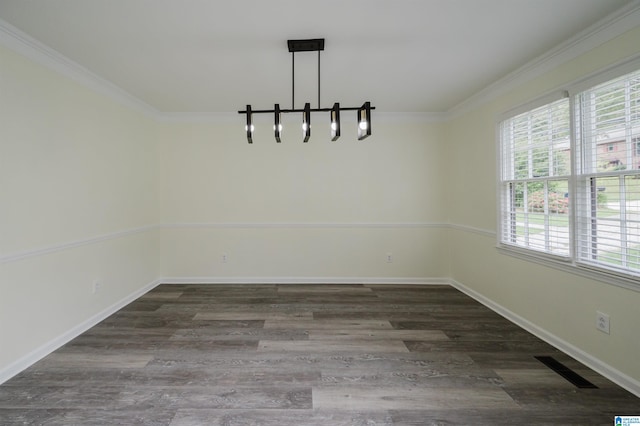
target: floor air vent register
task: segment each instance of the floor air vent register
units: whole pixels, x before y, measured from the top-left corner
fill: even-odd
[[[551,356],[535,356],[535,358],[544,364],[552,370],[561,376],[574,385],[579,388],[586,388],[597,389],[598,387],[581,376],[574,371],[564,365]]]

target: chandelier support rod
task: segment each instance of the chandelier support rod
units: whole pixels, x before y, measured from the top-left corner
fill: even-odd
[[[291,109],[295,109],[295,52],[291,52],[292,54],[292,104]]]
[[[252,109],[249,113],[254,114],[273,113],[276,111],[274,109],[266,110],[256,110]],[[280,109],[279,111],[282,113],[297,113],[304,112],[304,109],[295,109]],[[332,111],[332,108],[312,108],[308,111],[313,112],[327,112]],[[340,106],[340,111],[356,111],[362,109],[362,107],[344,107]],[[241,114],[245,114],[248,112],[245,110],[239,110],[238,113]],[[371,105],[370,109],[375,111],[376,107],[372,106]]]
[[[321,83],[320,74],[320,58],[321,52],[322,51],[318,50],[318,107],[319,109],[321,104],[320,99],[320,87]]]

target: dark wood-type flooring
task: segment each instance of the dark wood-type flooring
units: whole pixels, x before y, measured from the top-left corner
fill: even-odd
[[[78,425],[274,425],[612,425],[614,415],[640,415],[639,399],[453,288],[445,286],[330,285],[161,285],[0,386],[0,425]],[[599,388],[595,389],[578,388],[533,357],[552,356]]]

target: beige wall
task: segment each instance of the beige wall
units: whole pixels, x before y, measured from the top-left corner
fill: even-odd
[[[591,359],[594,367],[599,363],[612,367],[610,374],[619,375],[640,391],[640,365],[637,355],[640,351],[640,292],[630,290],[500,254],[496,249],[496,128],[497,118],[501,113],[553,90],[565,88],[570,84],[604,68],[640,53],[640,27],[599,47],[492,101],[446,123],[447,161],[456,165],[447,176],[450,186],[448,202],[450,223],[458,225],[452,232],[451,245],[452,278],[478,295],[514,314],[523,322],[528,322],[542,334]],[[611,334],[607,335],[595,330],[596,310],[609,313],[611,322]],[[487,232],[473,232],[479,229]]]
[[[0,379],[34,359],[72,334],[75,328],[154,281],[158,275],[157,230],[144,230],[158,221],[157,203],[155,126],[153,121],[12,52],[0,47],[0,268]],[[94,279],[103,285],[98,293],[93,293]]]
[[[298,122],[285,124],[285,138],[281,144],[275,143],[269,123],[258,124],[253,145],[246,143],[241,119],[211,124],[164,124],[162,132],[162,194],[164,218],[162,272],[164,277],[243,277],[292,279],[299,277],[334,279],[365,277],[423,278],[449,276],[444,236],[446,211],[444,204],[445,182],[440,181],[443,172],[440,124],[380,118],[374,121],[374,135],[363,141],[358,141],[353,130],[356,121],[344,123],[343,137],[337,142],[329,142],[327,121],[322,127],[320,115],[313,117],[314,126],[311,141],[302,144]],[[387,252],[393,255],[393,263],[387,263]],[[220,262],[223,254],[228,256],[227,263]]]

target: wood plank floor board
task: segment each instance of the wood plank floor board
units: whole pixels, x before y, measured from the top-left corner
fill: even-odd
[[[488,368],[497,369],[522,369],[541,368],[541,363],[531,354],[524,354],[517,352],[478,352],[468,354],[475,364],[484,366]],[[569,357],[565,357],[563,353],[553,347],[549,350],[544,352],[536,353],[535,356],[551,356],[564,363]],[[583,367],[582,364],[577,364]]]
[[[174,349],[178,351],[189,352],[198,352],[215,353],[249,351],[253,351],[257,350],[259,341],[256,339],[217,339],[201,340],[197,339],[185,340],[171,340],[171,339],[160,345],[153,348],[156,353],[162,351]]]
[[[137,386],[124,388],[118,396],[118,404],[127,407],[163,407],[175,409],[188,408],[244,409],[312,409],[312,395],[310,387],[277,387],[271,386],[190,386],[150,387]]]
[[[345,330],[325,330],[311,329],[308,333],[309,340],[399,340],[428,341],[451,340],[443,331],[437,330]]]
[[[364,388],[357,386],[347,386],[343,387],[317,387],[313,389],[313,406],[318,409],[355,410],[394,410],[409,409],[419,407],[424,410],[437,409],[437,408],[452,409],[462,406],[469,408],[487,408],[499,410],[517,409],[521,407],[505,392],[500,387],[475,389],[457,387],[453,388],[425,388],[403,387],[399,388],[387,387]]]
[[[401,330],[405,329],[412,330],[434,330],[461,331],[491,331],[502,332],[510,330],[513,331],[523,331],[520,327],[504,319],[499,319],[471,321],[461,320],[460,317],[453,319],[434,319],[426,321],[390,321],[393,328]]]
[[[78,386],[74,387],[56,386],[43,386],[31,387],[9,386],[4,389],[0,388],[0,408],[45,409],[103,408],[120,409],[152,409],[157,406],[174,409],[183,408],[257,408],[308,409],[312,408],[311,391],[310,387],[238,386],[165,386],[97,386]]]
[[[76,386],[0,386],[0,415],[3,408],[18,409],[68,409],[85,408],[90,409],[109,408],[113,409],[126,407],[117,403],[121,388],[112,385],[99,386],[83,384]]]
[[[143,300],[139,299],[132,302],[127,305],[120,310],[120,312],[150,312],[155,311],[164,305],[164,301],[159,301],[158,299],[150,300]]]
[[[324,304],[324,303],[341,306],[345,309],[352,305],[361,305],[379,303],[384,303],[377,298],[374,294],[363,293],[359,294],[341,294],[329,297],[327,294],[319,293],[305,295],[299,294],[284,294],[277,299],[279,303],[307,305],[311,305]]]
[[[304,370],[300,369],[284,371],[280,368],[265,369],[259,368],[229,369],[225,370],[213,368],[196,368],[184,365],[171,368],[158,367],[118,372],[118,383],[125,386],[141,386],[166,387],[177,386],[222,387],[256,387],[260,386],[282,388],[292,387],[301,388],[309,388],[319,382],[321,377],[320,372],[308,369]]]
[[[547,368],[537,368],[535,369],[495,369],[496,374],[502,378],[506,386],[513,387],[522,386],[551,388],[556,387],[575,389],[573,384],[552,370]]]
[[[184,291],[179,291],[163,291],[151,292],[141,296],[139,300],[143,302],[146,301],[153,300],[155,301],[160,300],[173,299],[177,299],[184,295]]]
[[[365,285],[160,285],[0,386],[0,424],[67,425],[297,425],[499,425],[612,424],[613,414],[640,414],[640,399],[449,286]],[[579,390],[533,357],[542,355],[552,356],[600,388]]]
[[[524,330],[472,330],[453,330],[443,329],[442,331],[444,335],[448,337],[448,340],[457,341],[540,341],[537,337],[530,333]]]
[[[490,370],[473,372],[467,371],[463,372],[430,370],[418,371],[398,371],[391,373],[387,370],[333,370],[322,369],[321,387],[330,387],[360,386],[364,389],[373,387],[378,388],[388,387],[397,388],[405,387],[418,388],[437,388],[443,390],[454,387],[475,389],[478,393],[484,388],[493,389],[504,384],[504,380]]]
[[[309,320],[301,319],[299,320],[266,320],[264,324],[264,328],[291,329],[320,330],[352,330],[356,329],[363,330],[376,330],[385,329],[390,330],[392,327],[388,320],[336,320],[332,319],[320,320]]]
[[[589,389],[567,388],[524,385],[526,386],[510,386],[503,389],[520,405],[530,410],[536,410],[553,409],[557,411],[576,412],[591,411],[596,407],[599,414],[609,417],[612,421],[614,415],[620,415],[620,413],[626,413],[633,416],[640,409],[640,405],[637,399],[628,398],[628,392],[618,389]]]
[[[292,330],[286,329],[245,328],[199,328],[197,329],[184,329],[176,330],[169,339],[172,341],[187,341],[200,340],[204,341],[211,340],[219,341],[226,340],[309,340],[309,332],[303,329]]]
[[[484,308],[467,308],[449,309],[444,311],[446,305],[421,305],[421,309],[409,311],[403,311],[402,308],[395,310],[378,310],[366,312],[364,311],[331,311],[313,312],[314,319],[386,319],[393,323],[408,322],[423,322],[449,320],[447,321],[458,320],[463,317],[466,321],[476,319],[479,321],[504,320],[504,318]],[[416,308],[412,304],[411,308]]]
[[[181,409],[176,414],[169,426],[196,426],[207,425],[211,426],[250,425],[273,426],[374,426],[392,426],[394,423],[389,413],[383,412],[359,411],[315,410],[218,410],[196,409],[187,410]]]
[[[123,409],[114,410],[94,409],[8,409],[2,410],[2,426],[22,426],[26,425],[43,426],[65,426],[70,425],[93,426],[118,425],[137,426],[146,426],[169,425],[175,416],[175,410],[165,409],[158,407],[152,410],[141,410],[135,409],[131,410]]]
[[[427,426],[458,425],[489,426],[505,426],[524,425],[553,426],[564,425],[581,426],[590,425],[613,426],[613,417],[600,416],[596,411],[590,410],[579,413],[569,414],[561,409],[553,410],[538,410],[516,409],[499,411],[484,409],[470,409],[458,407],[450,410],[392,410],[390,413],[394,426]]]
[[[244,321],[249,320],[274,320],[278,321],[295,320],[312,320],[313,316],[311,312],[202,312],[195,315],[194,320],[199,321],[230,320],[240,320]]]
[[[61,368],[65,369],[80,368],[90,368],[94,369],[113,368],[125,369],[132,368],[143,368],[154,358],[152,354],[145,351],[104,351],[101,349],[92,352],[83,348],[80,352],[60,351],[51,354],[36,364],[35,368],[40,369],[50,369]]]
[[[290,341],[268,341],[264,340],[259,342],[257,350],[260,352],[285,352],[320,353],[365,353],[369,354],[380,353],[385,353],[410,352],[401,340],[342,340]]]
[[[361,285],[325,285],[321,286],[311,285],[304,284],[306,285],[290,285],[278,287],[278,294],[281,295],[302,294],[306,295],[315,294],[328,295],[332,297],[338,295],[342,296],[347,295],[354,295],[359,296],[364,294],[367,295],[373,295],[372,289]]]
[[[137,386],[164,387],[179,386],[285,386],[310,387],[318,384],[322,380],[320,371],[307,368],[288,369],[284,371],[283,367],[250,367],[222,369],[205,366],[201,367],[195,367],[187,363],[168,366],[152,366],[136,369],[128,369],[106,368],[98,369],[79,368],[72,372],[67,369],[49,369],[42,371],[32,371],[21,373],[3,386],[9,387],[50,386],[62,386],[66,387],[85,386],[89,385],[99,387],[106,383],[116,383],[118,387]]]
[[[520,341],[500,341],[494,340],[490,341],[474,340],[465,341],[459,340],[450,340],[446,341],[404,341],[408,349],[413,352],[430,352],[434,351],[447,352],[475,353],[482,352],[494,353],[498,352],[513,352],[535,354],[547,352],[554,349],[550,345],[540,340]]]

